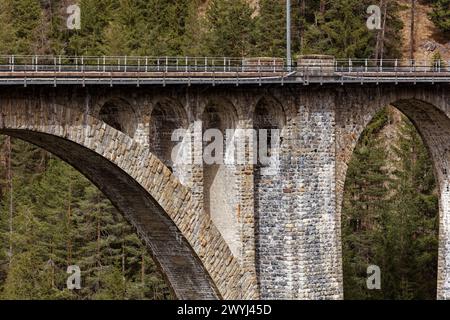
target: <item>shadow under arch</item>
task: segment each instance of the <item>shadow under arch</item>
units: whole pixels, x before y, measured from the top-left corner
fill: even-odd
[[[450,282],[449,274],[450,268],[447,256],[450,246],[450,231],[446,223],[450,216],[450,205],[449,201],[450,197],[449,185],[450,161],[450,119],[444,111],[446,106],[442,105],[437,106],[430,102],[412,97],[402,97],[388,104],[396,109],[409,119],[414,126],[422,140],[433,165],[433,170],[437,185],[439,201],[439,239],[437,281],[437,299],[446,299],[450,298],[449,292],[446,288]],[[370,105],[367,110],[369,117],[359,118],[358,129],[354,140],[345,147],[352,155],[364,129],[370,124],[376,114],[386,107],[385,105]],[[339,223],[339,233],[341,229],[341,218],[343,202],[343,196],[344,188],[342,188],[342,193],[337,198],[337,208]],[[337,179],[343,179],[343,185],[345,185],[347,176],[347,166],[351,159],[348,159],[345,163],[345,169],[343,175]],[[338,238],[341,239],[341,233]]]
[[[170,169],[177,175],[179,174],[178,169],[173,167],[177,164],[173,162],[172,155],[172,151],[178,142],[172,140],[172,135],[175,130],[182,129],[188,130],[188,117],[186,112],[182,105],[178,101],[166,99],[164,99],[154,104],[151,112],[149,128],[149,142],[150,150]]]
[[[205,213],[210,217],[235,256],[240,258],[241,245],[238,221],[238,209],[236,201],[236,184],[237,184],[235,164],[231,164],[227,163],[227,159],[229,148],[227,144],[228,139],[232,139],[233,130],[237,128],[239,116],[235,106],[227,100],[221,101],[217,99],[210,99],[205,104],[199,117],[202,122],[202,140],[204,156],[203,167],[203,201]],[[205,160],[211,156],[210,161],[215,163],[209,163]],[[214,148],[207,149],[212,145],[218,147]]]
[[[127,101],[121,98],[114,98],[104,102],[99,111],[99,118],[106,123],[117,130],[122,132],[133,138],[136,132],[138,123],[138,118],[134,109]]]
[[[156,262],[160,266],[176,297],[183,299],[235,299],[239,297],[253,297],[254,292],[239,292],[241,268],[218,231],[200,209],[200,205],[160,161],[137,142],[98,119],[69,108],[45,104],[37,105],[3,100],[7,103],[0,104],[0,133],[12,136],[34,144],[56,155],[77,169],[96,185],[137,230]]]

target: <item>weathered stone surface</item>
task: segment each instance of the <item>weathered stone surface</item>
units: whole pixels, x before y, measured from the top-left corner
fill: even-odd
[[[431,153],[440,189],[440,228],[438,298],[450,298],[450,207],[449,202],[450,98],[449,85],[368,86],[295,86],[193,87],[177,86],[162,88],[143,87],[139,88],[67,87],[49,88],[45,87],[21,88],[0,92],[0,132],[29,141],[52,152],[71,164],[95,183],[136,228],[179,298],[202,299],[339,299],[343,298],[340,212],[347,166],[361,132],[380,108],[392,104],[407,115],[416,125]],[[271,168],[252,164],[214,165],[174,163],[171,154],[174,144],[170,134],[181,127],[192,134],[192,145],[201,144],[202,133],[208,128],[231,129],[281,129],[281,145],[269,152],[280,156]],[[255,146],[237,133],[236,141],[245,147],[245,156],[253,156]],[[201,151],[192,147],[188,156],[201,157]]]

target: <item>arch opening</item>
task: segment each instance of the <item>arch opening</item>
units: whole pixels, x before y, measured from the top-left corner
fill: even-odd
[[[447,166],[443,164],[442,152],[447,149],[450,141],[450,121],[445,114],[432,105],[416,100],[400,100],[390,106],[378,111],[362,132],[354,149],[346,174],[341,216],[344,289],[344,299],[434,299],[439,293],[439,278],[441,259],[438,249],[439,238],[442,239],[439,225],[443,215],[442,200],[442,168]],[[380,282],[373,276],[368,286],[368,268],[373,265],[380,268]]]
[[[167,214],[142,186],[119,167],[94,151],[69,140],[52,135],[35,131],[11,129],[1,129],[0,133],[29,142],[57,156],[80,172],[94,184],[101,191],[132,225],[162,272],[176,297],[182,299],[215,299],[220,296],[208,273],[188,242]]]
[[[166,281],[157,269],[145,246],[132,227],[104,195],[78,171],[60,159],[48,152],[22,140],[0,135],[0,176],[7,178],[0,183],[1,194],[0,231],[2,240],[0,244],[0,300],[5,299],[89,300],[110,299],[114,300],[133,299],[173,299]],[[79,290],[67,290],[68,266],[75,266],[82,271]]]
[[[182,106],[179,106],[174,103],[157,103],[153,109],[151,114],[150,125],[149,140],[150,150],[178,177],[182,174],[176,167],[181,165],[177,164],[179,159],[174,159],[172,154],[177,142],[172,139],[175,131],[181,129],[187,130],[187,116]],[[180,159],[180,163],[182,163],[182,159]]]
[[[138,124],[138,120],[136,115],[133,109],[130,104],[122,100],[116,99],[106,102],[101,108],[99,112],[99,118],[104,122],[115,129],[124,133],[133,138],[136,132]]]

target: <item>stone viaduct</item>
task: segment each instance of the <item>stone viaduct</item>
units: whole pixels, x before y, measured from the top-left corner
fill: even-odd
[[[331,84],[327,85],[273,84],[233,86],[183,85],[130,87],[82,86],[13,86],[0,88],[0,133],[23,139],[50,151],[72,165],[98,186],[117,208],[134,226],[157,262],[176,296],[185,299],[343,299],[343,292],[340,213],[347,167],[360,134],[378,110],[391,104],[410,118],[420,132],[432,157],[440,195],[440,233],[437,290],[438,299],[450,299],[450,93],[448,84],[411,84],[381,85]],[[248,164],[173,164],[170,157],[175,143],[171,141],[172,131],[181,128],[193,133],[194,140],[208,128],[232,129],[236,128],[281,129],[281,143],[279,150],[270,150],[279,154],[275,175],[267,173],[263,166]],[[245,141],[248,154],[252,152],[253,144]]]

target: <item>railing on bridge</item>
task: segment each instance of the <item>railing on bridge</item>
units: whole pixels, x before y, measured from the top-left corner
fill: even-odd
[[[0,72],[142,72],[243,72],[253,71],[270,72],[283,72],[286,68],[284,59],[278,58],[258,58],[257,60],[245,58],[213,57],[147,57],[125,56],[104,56],[100,57],[86,56],[73,57],[63,56],[0,56]]]
[[[410,81],[413,77],[415,81],[429,81],[450,82],[450,61],[445,62],[440,60],[427,61],[409,60],[338,59],[328,56],[301,56],[292,66],[288,66],[285,59],[264,57],[248,58],[213,57],[148,57],[126,56],[103,56],[99,57],[89,56],[38,56],[10,55],[0,57],[0,83],[7,82],[12,78],[55,77],[63,79],[80,77],[87,78],[91,77],[102,78],[108,77],[137,78],[170,78],[174,81],[201,80],[208,82],[224,78],[224,83],[232,79],[238,82],[264,81],[279,82],[321,82],[389,82]]]
[[[260,72],[288,72],[288,70],[302,71],[308,69],[317,70],[318,66],[308,62],[302,63],[305,59],[301,58],[291,66],[287,66],[285,58],[241,58],[219,57],[151,57],[123,56],[72,56],[33,56],[13,55],[5,56],[0,55],[0,72],[135,72]],[[333,68],[335,72],[353,73],[358,72],[450,72],[450,60],[446,62],[439,60],[432,61],[420,60],[400,60],[389,59],[385,60],[365,59],[333,59]]]

